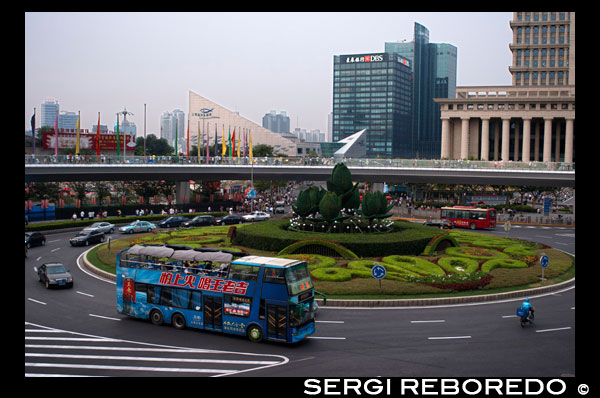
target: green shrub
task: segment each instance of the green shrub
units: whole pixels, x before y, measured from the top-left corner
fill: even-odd
[[[437,264],[446,271],[450,273],[473,273],[477,271],[479,267],[479,264],[477,260],[462,257],[445,257],[438,259]]]
[[[324,268],[317,268],[310,271],[311,275],[315,278],[324,281],[342,282],[347,281],[352,279],[352,274],[351,270],[346,269],[337,267],[326,267]]]
[[[295,242],[310,239],[316,239],[333,241],[343,246],[360,257],[371,257],[396,254],[417,255],[423,251],[429,242],[439,231],[420,225],[403,222],[394,222],[394,232],[386,233],[367,233],[363,234],[329,233],[290,231],[286,229],[289,220],[283,219],[247,225],[242,229],[238,229],[234,244],[265,251],[279,252]]]
[[[445,253],[450,256],[454,256],[463,257],[480,260],[486,260],[498,258],[507,258],[508,255],[493,249],[473,247],[451,247],[446,249]]]
[[[481,271],[489,273],[492,270],[496,268],[526,268],[529,266],[525,262],[518,260],[514,259],[502,258],[494,259],[486,261],[481,267]]]
[[[376,262],[386,268],[386,279],[400,280],[405,281],[410,276],[418,278],[419,274],[402,267],[387,263]],[[353,277],[372,278],[371,270],[376,261],[370,260],[356,260],[348,263],[348,268],[352,270]]]
[[[346,259],[358,259],[358,256],[338,243],[329,240],[315,239],[308,239],[306,240],[298,241],[286,247],[278,253],[278,255],[291,254],[295,252],[300,252],[303,247],[314,245],[317,246],[322,246],[328,248],[332,250],[340,256]]]
[[[428,275],[431,274],[436,275],[445,275],[445,272],[437,265],[421,258],[404,256],[397,255],[393,255],[382,258],[382,261],[389,264],[403,268],[416,273]]]
[[[335,267],[336,263],[335,259],[325,256],[314,254],[285,254],[283,255],[279,255],[276,257],[282,258],[295,259],[308,262],[307,263],[309,270],[320,268]]]
[[[433,238],[428,244],[422,254],[426,256],[430,255],[435,252],[441,243],[442,247],[449,245],[453,247],[458,247],[459,245],[456,239],[452,236],[448,234],[439,234]]]

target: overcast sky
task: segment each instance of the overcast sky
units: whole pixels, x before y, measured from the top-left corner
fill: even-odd
[[[160,134],[160,114],[179,108],[188,114],[188,94],[191,90],[261,125],[263,115],[273,109],[287,112],[292,130],[297,127],[327,131],[327,115],[332,111],[333,55],[384,52],[385,42],[412,41],[415,21],[429,28],[431,43],[450,43],[458,48],[457,86],[511,85],[509,68],[512,58],[509,46],[513,38],[509,24],[513,12],[491,13],[400,13],[330,12],[302,13],[257,12],[221,13],[63,13],[35,13],[25,13],[25,129],[29,129],[34,106],[39,116],[41,102],[48,98],[58,99],[61,111],[81,112],[81,128],[91,129],[101,112],[101,123],[113,128],[117,112],[125,108],[135,114],[127,119],[136,122],[138,136],[144,136],[144,102],[147,106],[146,133]]]

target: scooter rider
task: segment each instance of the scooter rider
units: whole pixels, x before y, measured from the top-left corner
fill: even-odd
[[[527,309],[529,312],[529,318],[533,319],[534,317],[534,313],[535,309],[533,305],[530,302],[530,300],[528,296],[522,304],[522,308]]]

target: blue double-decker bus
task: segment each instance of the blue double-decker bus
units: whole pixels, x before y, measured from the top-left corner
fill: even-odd
[[[297,342],[315,333],[314,310],[314,291],[306,262],[291,259],[244,255],[234,260],[232,252],[164,245],[135,245],[119,252],[117,256],[116,277],[117,312],[138,318],[148,319],[155,325],[169,323],[178,329],[189,327],[247,336],[250,341],[257,342],[264,339],[285,342]]]

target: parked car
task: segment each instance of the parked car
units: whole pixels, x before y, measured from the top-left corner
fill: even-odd
[[[217,219],[216,222],[217,224],[221,225],[242,224],[245,220],[240,216],[236,214],[229,214]]]
[[[251,213],[243,216],[244,221],[248,221],[250,222],[267,220],[271,218],[270,214],[262,211],[254,211]]]
[[[158,222],[158,227],[163,228],[178,227],[185,222],[189,221],[190,220],[186,217],[182,216],[176,216],[171,216],[164,219]]]
[[[70,246],[76,246],[83,245],[87,246],[91,243],[100,243],[104,241],[104,233],[99,230],[89,230],[85,229],[80,231],[77,235],[69,239]]]
[[[34,246],[45,245],[46,241],[46,239],[45,235],[40,232],[25,232],[25,245],[29,248],[30,248]]]
[[[141,221],[137,220],[127,225],[120,227],[119,230],[122,233],[147,232],[150,232],[156,229],[156,225],[147,221]]]
[[[104,233],[105,234],[109,233],[113,233],[115,229],[115,225],[108,222],[97,222],[83,229],[85,231],[89,231],[96,230]]]
[[[216,220],[214,216],[210,215],[200,215],[195,217],[191,220],[183,222],[182,226],[185,227],[195,227],[207,225],[216,225]]]
[[[280,214],[284,214],[285,212],[285,208],[282,206],[279,206],[275,207],[275,213]]]
[[[424,225],[428,226],[437,227],[441,229],[450,229],[454,228],[454,224],[452,221],[444,219],[433,219],[425,221]]]
[[[46,288],[53,286],[59,287],[60,286],[64,286],[69,288],[73,288],[73,278],[69,271],[64,266],[62,263],[43,263],[39,268],[35,267],[34,268],[38,275],[40,282],[44,283]]]

